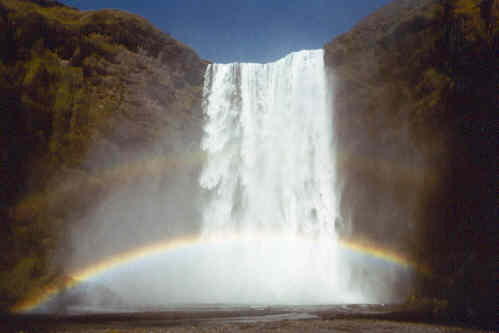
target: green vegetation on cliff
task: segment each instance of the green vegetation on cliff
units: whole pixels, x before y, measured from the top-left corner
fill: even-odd
[[[175,123],[179,113],[199,108],[202,77],[204,65],[191,49],[156,29],[144,19],[134,15],[114,10],[92,11],[83,12],[52,1],[38,0],[0,0],[0,183],[2,187],[0,194],[0,248],[3,254],[0,260],[0,310],[5,310],[31,293],[61,277],[61,254],[68,255],[71,251],[67,241],[69,224],[84,214],[109,192],[109,184],[89,161],[93,147],[107,148],[104,168],[110,168],[124,160],[127,151],[134,151],[164,133],[166,123]],[[153,95],[152,85],[160,87],[167,98]],[[133,122],[138,117],[148,117],[149,125]],[[133,126],[134,131],[123,135],[124,126]],[[152,113],[150,105],[154,99],[158,113]]]
[[[497,214],[495,206],[495,171],[497,163],[497,99],[499,32],[499,4],[492,0],[423,0],[405,1],[394,1],[362,21],[351,31],[338,37],[325,47],[325,61],[334,75],[336,92],[335,105],[338,140],[341,151],[338,156],[340,178],[344,183],[342,214],[350,224],[351,236],[383,244],[408,255],[432,270],[433,276],[422,278],[415,292],[420,296],[447,299],[455,317],[462,319],[492,320],[496,306],[496,294],[494,278],[494,255],[497,239]]]

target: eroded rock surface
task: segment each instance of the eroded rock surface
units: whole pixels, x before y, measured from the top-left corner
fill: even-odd
[[[68,258],[76,265],[95,260],[91,253],[107,255],[119,252],[144,241],[143,229],[160,238],[170,233],[168,217],[151,232],[152,226],[144,225],[134,234],[125,226],[150,221],[139,214],[131,219],[115,217],[105,225],[102,221],[110,217],[99,214],[99,204],[109,199],[115,210],[125,210],[112,196],[119,192],[128,197],[128,207],[139,198],[166,186],[186,187],[195,180],[200,158],[198,151],[202,116],[200,107],[205,64],[192,49],[157,29],[144,19],[135,15],[115,10],[89,11],[82,12],[53,1],[1,0],[0,5],[0,127],[0,182],[3,188],[0,195],[1,249],[4,254],[0,260],[0,305],[4,308],[36,288],[61,275],[60,264],[68,265]],[[177,206],[178,219],[189,220],[195,212],[188,212]],[[113,231],[119,243],[97,238]],[[75,232],[92,235],[93,239],[82,237],[81,244],[75,244]],[[159,216],[169,208],[165,197],[162,212],[154,212]],[[194,198],[183,192],[185,205]],[[148,172],[155,178],[144,181]],[[91,232],[104,225],[104,229]]]
[[[494,196],[497,141],[494,128],[497,116],[497,66],[498,32],[497,19],[499,11],[497,1],[467,1],[400,0],[393,2],[364,19],[349,32],[339,36],[325,46],[325,60],[333,78],[336,132],[339,148],[339,177],[342,182],[342,207],[343,220],[340,224],[344,237],[359,238],[394,249],[431,268],[432,275],[421,280],[417,290],[410,291],[449,299],[460,308],[462,318],[484,315],[492,319],[496,301],[493,277],[497,213]]]

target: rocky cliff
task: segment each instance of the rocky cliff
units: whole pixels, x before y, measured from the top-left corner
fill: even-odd
[[[421,278],[414,294],[448,299],[455,308],[456,316],[463,318],[482,316],[492,318],[495,310],[494,255],[497,239],[497,214],[495,206],[495,171],[497,164],[497,96],[498,4],[493,1],[467,1],[397,0],[364,19],[349,32],[337,37],[325,47],[325,59],[334,88],[335,122],[339,152],[339,172],[342,183],[342,197],[341,208],[343,219],[338,225],[344,236],[384,245],[412,257],[416,261],[431,268],[432,275]]]
[[[96,214],[92,220],[88,214],[99,209],[99,204],[111,195],[133,188],[135,196],[126,203],[134,202],[139,192],[159,190],[143,184],[144,174],[153,174],[158,186],[179,186],[196,180],[192,175],[198,168],[198,150],[202,116],[200,105],[205,64],[192,49],[156,29],[141,17],[115,10],[79,11],[52,1],[0,0],[0,164],[0,231],[2,256],[0,260],[0,308],[5,309],[38,287],[62,275],[62,263],[68,267],[68,257],[81,262],[96,260],[83,250],[99,247],[107,254],[115,253],[141,241],[140,231],[120,236],[118,221],[107,224],[109,230],[91,233],[95,239],[80,239],[79,253],[75,253],[75,231],[87,231],[98,226],[105,217]],[[95,235],[110,234],[121,240],[110,245]],[[164,237],[168,224],[154,231],[157,237]],[[140,223],[142,216],[134,216],[134,224]],[[178,160],[188,161],[179,166]],[[183,209],[183,215],[192,214]]]

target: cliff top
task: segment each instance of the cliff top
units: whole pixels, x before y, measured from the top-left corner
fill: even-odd
[[[192,48],[176,40],[166,33],[159,30],[144,18],[124,11],[113,9],[107,9],[95,11],[82,11],[51,0],[0,0],[0,15],[4,16],[10,13],[13,21],[22,20],[23,25],[30,25],[34,29],[29,32],[35,35],[31,38],[46,37],[58,40],[67,39],[79,34],[87,36],[98,35],[106,42],[112,44],[121,44],[130,51],[135,52],[142,50],[149,56],[158,57],[165,46],[174,46],[187,49],[189,53],[195,53]]]

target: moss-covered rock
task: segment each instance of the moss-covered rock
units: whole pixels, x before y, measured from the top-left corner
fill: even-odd
[[[2,187],[0,194],[0,248],[4,254],[0,260],[0,309],[4,310],[32,291],[60,276],[61,253],[70,253],[69,245],[65,240],[69,228],[115,188],[138,180],[131,175],[105,172],[134,162],[151,143],[176,145],[180,150],[197,145],[201,131],[201,114],[200,109],[204,64],[193,50],[158,30],[143,18],[117,10],[81,11],[47,0],[0,0],[0,183]],[[188,143],[180,128],[190,133]],[[166,155],[155,158],[167,159]],[[163,153],[170,149],[164,146]]]
[[[325,59],[335,86],[335,122],[339,148],[339,175],[344,187],[341,209],[346,221],[350,221],[352,234],[346,236],[362,238],[388,246],[432,268],[433,278],[423,277],[417,289],[425,296],[449,299],[449,306],[473,313],[474,318],[493,318],[492,313],[496,307],[496,291],[493,285],[493,264],[497,218],[493,190],[497,144],[493,128],[497,122],[498,42],[498,1],[434,1],[430,0],[402,1],[393,2],[366,18],[349,32],[338,37],[325,46]]]

